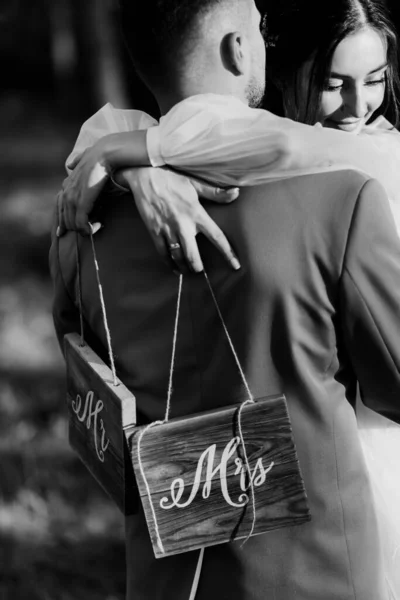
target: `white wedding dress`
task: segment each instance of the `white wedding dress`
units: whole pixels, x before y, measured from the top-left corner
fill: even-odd
[[[356,136],[351,134],[320,127],[312,127],[281,118],[263,110],[251,109],[233,97],[208,94],[191,97],[179,103],[158,122],[144,112],[133,110],[118,110],[107,104],[83,125],[74,149],[67,162],[108,133],[147,129],[147,150],[153,166],[168,165],[219,185],[249,186],[293,176],[353,168],[379,180],[387,191],[397,230],[400,236],[400,135],[382,116]],[[373,490],[380,529],[390,600],[400,600],[400,426],[365,407],[359,397],[357,401],[357,417],[360,437]]]

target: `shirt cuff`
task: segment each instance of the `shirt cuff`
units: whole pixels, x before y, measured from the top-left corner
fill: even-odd
[[[155,167],[159,167],[165,165],[165,162],[162,157],[161,149],[160,134],[160,130],[159,126],[155,126],[147,129],[146,140],[147,147],[147,151],[149,158],[151,166]]]

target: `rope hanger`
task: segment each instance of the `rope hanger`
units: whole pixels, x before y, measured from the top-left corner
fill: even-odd
[[[157,545],[161,553],[165,553],[148,482],[144,470],[141,455],[141,444],[144,436],[149,429],[167,423],[170,415],[177,341],[183,284],[183,275],[180,273],[179,277],[172,346],[167,393],[166,408],[163,419],[152,422],[141,430],[138,440],[138,460],[140,470],[145,486],[154,523]],[[250,531],[241,545],[241,548],[253,534],[256,522],[256,515],[255,494],[248,457],[246,449],[242,427],[242,412],[244,407],[255,402],[254,397],[251,391],[225,322],[211,283],[205,269],[203,273],[231,351],[238,369],[239,374],[247,394],[247,399],[240,406],[238,410],[238,424],[240,443],[243,451],[244,461],[249,479],[253,516]],[[113,378],[113,385],[118,387],[119,383],[116,372],[111,336],[100,276],[100,271],[96,253],[92,228],[90,238],[94,265],[103,321],[106,337],[108,354]],[[76,246],[77,280],[81,343],[84,344],[84,328],[82,294],[81,269],[78,234],[76,234]],[[199,578],[205,548],[201,548],[191,593],[189,600],[194,600]]]

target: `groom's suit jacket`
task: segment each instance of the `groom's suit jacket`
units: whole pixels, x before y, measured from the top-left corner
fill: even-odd
[[[239,200],[229,206],[210,206],[209,212],[227,234],[241,259],[242,269],[234,273],[206,240],[200,240],[204,262],[235,347],[255,398],[285,392],[312,518],[307,524],[276,530],[250,539],[242,549],[239,542],[206,548],[196,600],[387,600],[372,494],[359,441],[354,407],[357,380],[367,406],[400,422],[400,246],[383,188],[376,182],[357,172],[344,171],[299,177],[242,190]],[[125,196],[105,207],[102,219],[106,227],[94,236],[119,377],[135,393],[142,422],[161,418],[164,413],[178,284],[178,279],[159,258],[130,197]],[[184,278],[171,416],[188,415],[245,399],[242,384],[203,275],[192,274]],[[197,551],[158,560],[154,559],[143,515],[127,518],[128,600],[188,600],[198,556]],[[76,262],[74,233],[53,241],[51,267],[55,285],[54,318],[60,341],[65,333],[80,330],[76,300]],[[89,240],[81,239],[84,317],[88,340],[104,356],[106,344]]]

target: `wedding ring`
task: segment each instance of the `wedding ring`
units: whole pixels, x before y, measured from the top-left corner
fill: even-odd
[[[181,247],[180,243],[176,242],[177,243],[173,243],[169,244],[169,248],[171,252],[177,250],[181,248]]]

